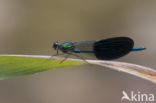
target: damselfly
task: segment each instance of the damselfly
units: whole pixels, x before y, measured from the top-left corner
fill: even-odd
[[[111,60],[119,58],[126,55],[127,54],[132,51],[138,51],[143,50],[146,48],[144,47],[134,47],[134,42],[131,38],[127,37],[113,37],[115,38],[101,39],[103,40],[93,41],[88,41],[70,42],[70,41],[62,43],[56,42],[53,43],[53,47],[57,52],[56,56],[57,55],[61,55],[59,53],[60,50],[63,54],[67,54],[62,62],[68,58],[71,55],[78,57],[79,57],[84,60],[86,60],[82,57],[83,56],[77,55],[81,53],[86,54],[93,54],[97,59],[102,60]]]

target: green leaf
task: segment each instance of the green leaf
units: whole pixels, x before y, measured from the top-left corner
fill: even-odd
[[[0,56],[0,80],[1,80],[14,77],[26,75],[33,74],[39,72],[40,72],[51,69],[63,67],[68,66],[79,65],[84,64],[86,63],[82,61],[68,60],[67,60],[62,63],[59,62],[63,60],[62,59],[58,59],[54,58],[55,59],[48,58],[34,57],[18,56],[2,56],[4,55]]]
[[[113,61],[97,60],[86,60],[86,62],[83,62],[83,61],[79,59],[75,59],[69,58],[64,62],[60,64],[60,61],[64,60],[62,59],[64,58],[56,57],[50,58],[50,56],[32,55],[0,55],[0,80],[19,76],[33,74],[39,72],[41,72],[47,70],[61,67],[77,65],[86,64],[87,61],[90,65],[91,64],[102,66],[105,68],[106,67],[115,70],[120,71],[136,76],[150,81],[154,83],[156,83],[156,70],[148,67],[142,66],[136,64]]]

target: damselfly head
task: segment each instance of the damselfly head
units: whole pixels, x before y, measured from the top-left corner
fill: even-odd
[[[53,48],[56,49],[57,49],[59,45],[58,41],[57,41],[53,43]]]

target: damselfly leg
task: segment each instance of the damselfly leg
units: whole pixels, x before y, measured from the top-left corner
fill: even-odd
[[[63,63],[66,59],[67,60],[70,55],[72,55],[81,59],[85,62],[89,64],[83,57],[72,53],[65,53],[69,55],[65,56],[65,58],[59,63]]]
[[[67,60],[70,55],[71,54],[67,54],[64,58],[60,63],[62,63],[66,60]]]

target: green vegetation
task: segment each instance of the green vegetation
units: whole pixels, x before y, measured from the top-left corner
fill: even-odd
[[[14,77],[26,75],[33,74],[39,72],[45,71],[46,70],[68,66],[78,65],[85,64],[84,62],[80,61],[66,60],[65,62],[61,63],[60,64],[61,59],[42,58],[34,57],[15,56],[0,56],[0,80],[1,80]]]

